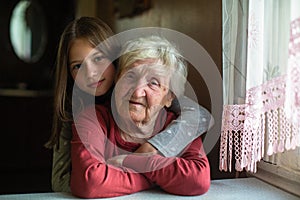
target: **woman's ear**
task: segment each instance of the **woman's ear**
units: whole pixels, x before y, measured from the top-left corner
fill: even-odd
[[[169,108],[172,104],[172,102],[175,97],[175,95],[171,92],[170,92],[167,94],[165,106]]]

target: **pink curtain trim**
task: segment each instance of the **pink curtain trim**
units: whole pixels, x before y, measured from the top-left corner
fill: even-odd
[[[298,19],[293,20],[290,25],[290,33],[289,50],[289,55],[295,56],[300,54],[300,28],[300,18],[296,18]]]
[[[281,76],[273,79],[257,87],[247,90],[246,103],[241,105],[224,105],[222,121],[220,152],[220,157],[219,170],[232,171],[232,163],[235,162],[235,170],[240,171],[244,170],[256,173],[256,163],[264,156],[265,143],[267,148],[267,155],[271,155],[278,152],[282,152],[285,150],[294,149],[300,145],[300,103],[300,94],[299,85],[300,75],[299,67],[297,67],[298,73],[293,74],[293,82],[289,82],[289,87],[293,87],[291,96],[294,98],[293,105],[288,105],[293,107],[293,115],[288,115],[285,111],[285,106],[287,76]]]

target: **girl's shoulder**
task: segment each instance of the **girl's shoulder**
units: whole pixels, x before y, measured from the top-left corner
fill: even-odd
[[[94,121],[97,119],[105,118],[109,117],[110,113],[110,109],[104,105],[98,104],[94,104],[96,105],[90,105],[83,108],[81,110],[75,117],[74,115],[74,121],[76,121],[84,119],[88,119],[92,121]]]

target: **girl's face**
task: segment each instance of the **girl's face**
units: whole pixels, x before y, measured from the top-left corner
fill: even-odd
[[[76,84],[80,89],[89,94],[96,96],[100,96],[105,94],[109,90],[112,85],[114,81],[115,72],[115,68],[111,61],[105,57],[103,53],[99,51],[92,47],[88,41],[84,39],[77,39],[72,42],[70,47],[69,58],[69,66],[71,74]]]

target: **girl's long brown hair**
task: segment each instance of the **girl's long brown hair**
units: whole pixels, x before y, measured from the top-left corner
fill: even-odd
[[[55,67],[55,74],[54,97],[54,110],[52,128],[52,132],[48,142],[44,145],[48,148],[52,148],[55,144],[59,149],[59,138],[63,123],[67,122],[71,123],[73,121],[72,100],[72,94],[74,85],[74,81],[70,73],[68,60],[69,56],[69,52],[71,43],[76,39],[80,38],[85,39],[90,42],[91,45],[96,48],[100,48],[99,50],[103,52],[108,58],[117,58],[115,54],[118,54],[120,48],[118,44],[115,40],[106,40],[114,34],[108,25],[107,25],[102,21],[98,18],[94,17],[83,17],[76,19],[67,25],[60,38],[57,55]],[[101,43],[101,47],[97,46]],[[75,100],[80,102],[80,99]]]

